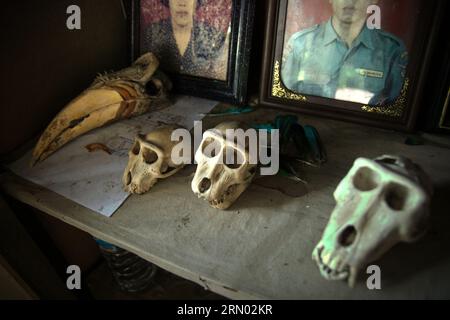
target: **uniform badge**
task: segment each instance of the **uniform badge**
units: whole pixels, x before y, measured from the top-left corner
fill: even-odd
[[[356,70],[358,74],[359,74],[362,76],[376,78],[383,78],[384,76],[384,72],[367,69],[360,68]]]

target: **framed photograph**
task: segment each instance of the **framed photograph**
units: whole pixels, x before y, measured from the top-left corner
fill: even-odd
[[[134,59],[143,53],[151,51],[160,59],[160,68],[168,74],[173,82],[175,92],[240,104],[245,101],[247,92],[247,83],[254,12],[254,0],[133,0],[132,7],[132,55]]]
[[[450,95],[450,88],[449,86],[445,100],[442,114],[440,119],[439,126],[442,129],[450,130],[450,113],[449,109]]]
[[[450,133],[450,43],[448,40],[448,27],[446,23],[442,23],[439,30],[437,43],[440,45],[436,46],[432,58],[432,62],[428,74],[427,81],[427,85],[425,89],[426,94],[427,108],[422,110],[419,118],[423,126],[421,129],[428,132],[443,133]],[[446,6],[442,12],[447,13],[450,8],[450,1],[445,1]]]
[[[269,106],[363,123],[376,126],[408,131],[413,130],[420,104],[421,93],[424,85],[424,74],[427,69],[438,23],[436,16],[441,2],[433,0],[428,1],[414,0],[277,0],[268,2],[267,19],[260,96],[261,103]]]

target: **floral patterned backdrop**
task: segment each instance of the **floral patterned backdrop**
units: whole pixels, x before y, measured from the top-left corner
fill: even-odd
[[[231,21],[232,13],[232,0],[203,0],[201,5],[197,9],[196,15],[194,19],[197,21],[206,23],[218,30],[227,31]],[[146,25],[157,22],[161,20],[168,19],[170,16],[170,10],[162,4],[160,0],[141,0],[141,24],[145,26]]]

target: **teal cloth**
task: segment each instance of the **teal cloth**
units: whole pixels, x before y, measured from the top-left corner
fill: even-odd
[[[280,149],[281,171],[289,172],[295,175],[297,174],[293,170],[292,161],[299,161],[313,165],[319,166],[325,162],[326,162],[326,154],[325,149],[321,141],[319,133],[313,126],[301,126],[298,122],[298,117],[294,115],[287,115],[285,116],[277,116],[273,123],[257,124],[253,126],[253,128],[266,130],[270,131],[275,129],[279,130],[280,136]],[[292,150],[294,146],[296,150]]]

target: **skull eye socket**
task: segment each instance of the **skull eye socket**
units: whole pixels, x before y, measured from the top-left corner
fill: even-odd
[[[371,191],[377,188],[379,184],[379,179],[378,175],[374,171],[367,167],[363,167],[358,170],[353,179],[353,183],[354,187],[360,191],[365,192]]]
[[[157,95],[159,90],[157,86],[152,80],[148,82],[145,87],[146,93],[147,93],[152,96],[153,96]]]
[[[138,155],[140,152],[140,143],[137,141],[136,141],[133,146],[132,148],[132,152],[134,155]]]
[[[376,161],[383,164],[385,164],[393,165],[397,164],[397,160],[393,158],[384,158]]]
[[[158,155],[153,150],[145,148],[143,152],[143,158],[145,163],[150,165],[154,163],[158,160]]]
[[[355,240],[357,235],[357,231],[355,227],[351,225],[349,226],[348,226],[343,230],[339,236],[339,242],[343,247],[347,247],[353,244]]]
[[[408,195],[408,189],[405,187],[401,185],[397,184],[392,184],[388,186],[387,191],[385,195],[385,199],[386,203],[389,207],[390,208],[395,211],[400,211],[404,209]]]
[[[202,151],[203,155],[209,158],[213,158],[217,156],[219,153],[221,149],[221,145],[220,142],[213,138],[206,138],[202,146]]]
[[[244,157],[240,151],[234,148],[230,147],[226,147],[224,152],[223,155],[224,159],[223,160],[224,164],[229,168],[234,170],[240,168],[244,162]]]

